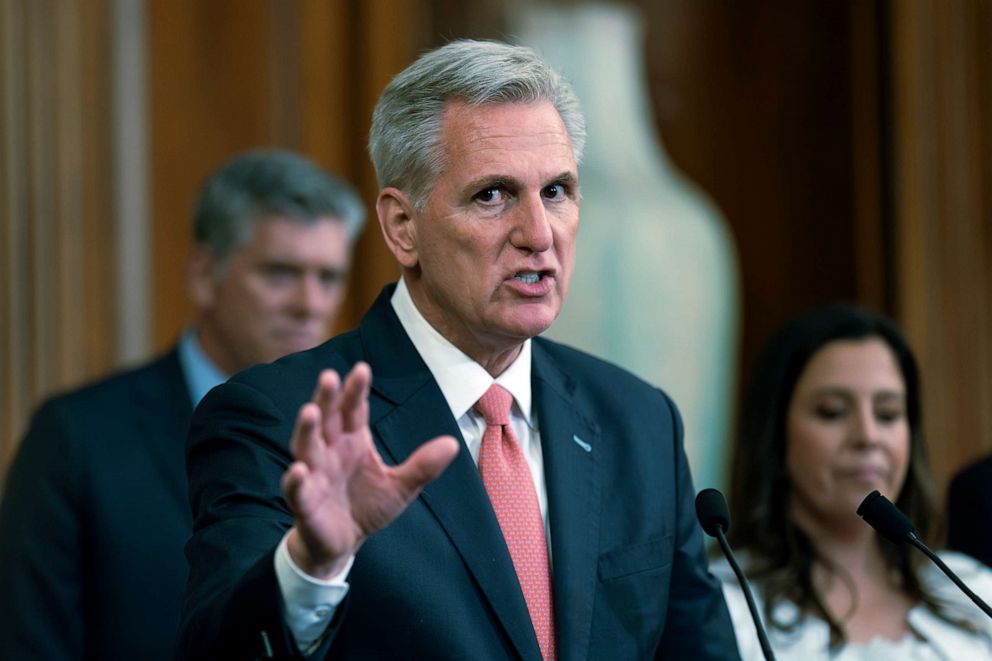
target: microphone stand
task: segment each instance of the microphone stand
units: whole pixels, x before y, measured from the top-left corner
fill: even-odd
[[[987,604],[976,594],[945,564],[943,560],[924,543],[918,537],[914,532],[910,531],[907,535],[907,540],[931,559],[955,584],[960,589],[987,615],[992,619],[992,608]]]
[[[942,570],[944,574],[988,616],[992,619],[992,609],[979,597],[917,536],[913,522],[896,506],[877,490],[873,490],[864,499],[857,509],[857,514],[861,517],[884,537],[897,544],[908,541],[922,552]]]
[[[753,621],[758,624],[761,620],[749,584],[741,568],[737,562],[726,539],[722,525],[716,524],[714,528],[715,536],[722,550],[737,578],[742,589]],[[776,661],[765,631],[763,627],[756,624],[756,630],[760,645],[766,661]]]

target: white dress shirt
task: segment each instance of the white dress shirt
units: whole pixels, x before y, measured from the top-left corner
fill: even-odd
[[[519,355],[509,367],[495,379],[481,366],[453,345],[429,324],[414,303],[404,282],[401,278],[390,301],[401,324],[438,384],[473,459],[477,463],[485,425],[484,418],[471,409],[493,383],[498,383],[513,395],[510,424],[521,445],[533,479],[545,527],[546,539],[551,540],[547,511],[547,499],[540,440],[535,413],[532,409],[531,384],[531,340],[526,340]],[[293,563],[284,536],[275,555],[275,571],[285,605],[286,620],[301,651],[308,652],[320,638],[348,590],[346,579],[355,559],[350,559],[344,571],[326,582],[308,576]]]

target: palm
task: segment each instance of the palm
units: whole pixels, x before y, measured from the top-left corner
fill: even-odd
[[[437,477],[457,454],[459,444],[451,437],[439,437],[423,445],[401,465],[392,468],[384,464],[374,446],[368,423],[368,397],[371,374],[367,365],[359,363],[348,375],[342,387],[336,374],[328,370],[320,375],[313,401],[301,407],[291,445],[295,461],[284,477],[283,487],[295,518],[296,531],[303,545],[290,546],[291,553],[304,570],[315,575],[333,573],[353,554],[367,537],[384,527],[399,515],[427,483]]]

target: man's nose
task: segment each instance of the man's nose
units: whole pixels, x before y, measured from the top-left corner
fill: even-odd
[[[511,238],[513,245],[519,248],[533,252],[543,252],[549,250],[553,244],[553,236],[546,207],[540,195],[523,197],[517,211],[516,223]]]
[[[330,295],[318,276],[314,274],[304,274],[299,279],[293,301],[294,311],[301,316],[314,317],[326,314],[330,303]]]

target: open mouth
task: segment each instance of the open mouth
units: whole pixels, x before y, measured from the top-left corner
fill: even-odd
[[[520,281],[526,284],[536,284],[541,278],[543,274],[533,271],[524,271],[514,275],[512,279]]]

